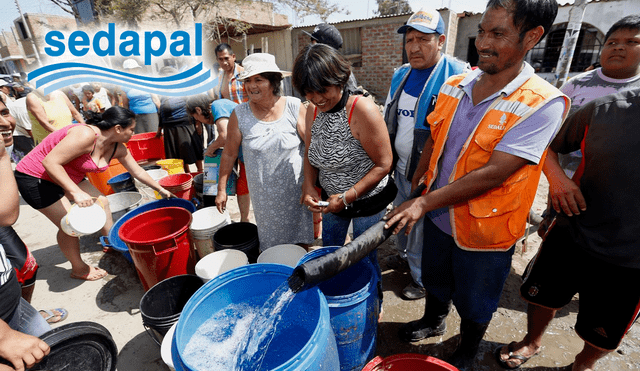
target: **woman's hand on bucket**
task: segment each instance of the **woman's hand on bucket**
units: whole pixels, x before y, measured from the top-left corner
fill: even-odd
[[[164,188],[161,188],[158,192],[164,200],[165,199],[176,198],[178,197]]]
[[[81,190],[80,190],[73,192],[71,195],[72,201],[80,207],[87,207],[93,205],[96,199],[87,193]]]
[[[227,194],[226,191],[224,191],[218,190],[218,193],[215,200],[215,203],[219,212],[223,214],[226,209],[227,198]]]

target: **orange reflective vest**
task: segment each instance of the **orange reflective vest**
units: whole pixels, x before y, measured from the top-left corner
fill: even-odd
[[[449,206],[450,221],[452,229],[452,236],[459,247],[465,250],[479,251],[506,251],[524,234],[527,217],[535,196],[543,164],[547,153],[546,148],[538,165],[526,165],[518,170],[499,186],[469,201]],[[570,100],[557,89],[535,74],[508,97],[502,95],[494,100],[464,145],[449,179],[449,184],[468,173],[486,164],[491,156],[494,149],[506,133],[553,99],[561,96],[565,98],[564,121],[570,106]],[[466,75],[458,75],[447,80],[441,90],[434,110],[428,117],[434,142],[425,182],[427,189],[431,188],[437,176],[438,167],[458,105],[464,94],[458,85]]]

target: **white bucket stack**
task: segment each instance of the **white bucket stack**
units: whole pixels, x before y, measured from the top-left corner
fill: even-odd
[[[155,200],[156,198],[153,189],[152,189],[135,178],[134,182],[136,187],[141,194],[148,200]],[[163,169],[151,169],[146,171],[156,182],[165,177],[168,176],[168,172]]]
[[[213,236],[217,230],[231,223],[231,220],[228,211],[220,213],[215,206],[214,206],[201,209],[193,213],[193,218],[190,227],[190,229],[196,249],[200,258],[203,258],[214,251],[213,240]]]

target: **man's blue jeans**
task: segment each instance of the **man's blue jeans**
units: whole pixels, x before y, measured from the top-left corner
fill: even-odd
[[[38,337],[51,330],[50,326],[37,310],[25,300],[21,298],[18,306],[7,323],[10,328],[19,332],[31,335]]]
[[[429,218],[424,217],[424,246],[422,258],[422,277],[424,286],[429,295],[433,295],[443,303],[452,300],[462,319],[470,320],[477,323],[484,323],[490,321],[497,308],[504,284],[510,271],[514,247],[502,252],[484,251],[467,251],[458,247],[451,236],[441,231]]]

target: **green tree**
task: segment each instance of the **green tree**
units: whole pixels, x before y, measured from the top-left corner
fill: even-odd
[[[411,6],[409,5],[408,0],[376,0],[378,4],[378,9],[374,13],[382,16],[399,14],[408,13],[412,12]]]

